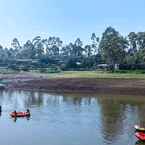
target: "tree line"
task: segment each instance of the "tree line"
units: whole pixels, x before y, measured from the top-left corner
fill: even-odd
[[[31,63],[31,67],[42,67],[57,66],[64,70],[91,70],[96,69],[98,64],[108,64],[109,68],[113,70],[117,64],[122,69],[145,69],[145,32],[131,32],[126,36],[122,36],[118,31],[111,27],[107,27],[99,39],[94,32],[90,37],[90,43],[85,45],[84,45],[80,38],[78,38],[72,43],[64,44],[62,40],[58,37],[50,37],[46,39],[41,38],[40,36],[36,36],[34,39],[26,41],[24,44],[20,44],[19,40],[16,38],[13,39],[10,48],[3,48],[0,44],[0,66],[7,66],[11,67],[19,60],[38,60],[37,64],[33,65]],[[27,66],[27,63],[22,64]]]

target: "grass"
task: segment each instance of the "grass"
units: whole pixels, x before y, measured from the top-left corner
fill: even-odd
[[[18,73],[18,71],[10,69],[0,68],[0,74],[14,74]]]
[[[64,71],[59,73],[47,74],[38,73],[35,75],[40,75],[44,76],[48,78],[97,78],[95,79],[100,78],[107,78],[105,79],[109,78],[107,79],[112,78],[116,78],[131,79],[145,79],[145,74],[137,72],[137,73],[132,71],[130,72],[122,73],[118,72],[110,73],[112,72],[102,71]]]
[[[128,71],[130,70],[120,70],[113,73],[106,71],[96,70],[98,71],[62,71],[58,73],[41,73],[40,71],[24,72],[21,73],[26,75],[26,76],[31,74],[32,75],[38,77],[42,76],[46,78],[95,78],[93,79],[102,78],[107,79],[111,78],[115,78],[130,79],[145,79],[145,72],[143,69],[142,71],[140,70]],[[21,74],[17,71],[15,71],[7,69],[0,69],[0,74],[6,75],[9,74],[15,75],[16,74]]]

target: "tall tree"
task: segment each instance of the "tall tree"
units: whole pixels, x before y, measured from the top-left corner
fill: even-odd
[[[43,56],[44,52],[44,45],[43,41],[42,41],[40,36],[36,36],[32,41],[32,43],[34,47],[36,54],[35,53],[36,57],[37,58],[39,59]]]
[[[79,39],[81,38],[77,38],[75,42],[73,47],[72,54],[74,57],[81,57],[83,54],[84,49],[83,49],[82,45],[83,47],[83,42]]]
[[[48,43],[47,52],[50,56],[54,56],[58,57],[60,53],[61,47],[62,49],[62,43],[64,42],[61,41],[59,37],[49,37],[48,41],[47,39]]]
[[[20,57],[23,58],[34,59],[36,55],[36,51],[34,46],[32,42],[29,40],[24,44],[22,51],[21,50]]]
[[[17,38],[14,38],[12,41],[11,45],[13,46],[11,47],[18,50],[22,48],[20,44],[20,43]]]
[[[15,48],[15,57],[17,57],[22,49],[22,45],[21,47],[19,40],[16,38],[15,37],[12,41],[11,45],[14,50]]]
[[[73,44],[71,43],[69,43],[69,44],[63,47],[62,46],[62,50],[61,53],[62,51],[62,56],[67,57],[71,57],[73,48]]]
[[[132,54],[133,53],[137,52],[137,34],[134,32],[130,32],[128,36],[129,42],[129,50]]]
[[[125,49],[126,49],[128,44],[127,40],[120,35],[119,32],[117,32],[114,28],[110,27],[108,27],[103,34],[103,35],[100,42],[99,48],[102,55],[104,59],[108,64],[113,66],[113,70],[115,68],[115,64],[119,64],[119,63],[123,62],[123,61],[125,54]]]
[[[8,58],[12,60],[13,59],[15,59],[16,54],[16,50],[11,48],[7,49],[8,53],[7,51],[8,54]]]
[[[137,41],[139,49],[145,49],[145,32],[138,32],[137,35]]]
[[[94,54],[96,55],[98,52],[98,46],[99,42],[99,38],[98,36],[97,38],[95,33],[92,33],[91,37],[92,43],[92,49]]]
[[[93,49],[92,49],[91,45],[86,45],[84,49],[85,49],[85,54],[86,52],[87,57],[91,57],[93,53]]]
[[[34,37],[32,40],[32,44],[35,46],[33,47],[37,46],[37,44],[41,41],[41,37],[39,36]]]
[[[137,55],[138,53],[138,58],[141,60],[138,60],[142,63],[145,63],[145,32],[138,32],[137,34],[137,38],[138,50],[139,48]]]
[[[4,57],[4,51],[2,45],[0,45],[0,60],[2,61]]]
[[[128,42],[129,46],[128,51],[126,57],[127,64],[135,64],[137,61],[137,53],[138,47],[137,49],[138,45],[138,42],[137,37],[138,37],[136,33],[134,32],[130,32],[128,35]]]

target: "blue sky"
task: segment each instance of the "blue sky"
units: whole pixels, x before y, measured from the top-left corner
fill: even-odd
[[[79,36],[83,42],[86,43],[89,41],[91,33],[94,32],[99,36],[100,36],[107,26],[112,26],[122,33],[124,35],[131,31],[145,31],[145,0],[0,0],[0,43],[4,46],[10,46],[11,40],[15,37],[17,37],[21,43],[25,42],[26,40],[31,39],[36,36],[39,35],[43,37],[54,36],[59,36],[65,43],[67,42],[74,41]]]

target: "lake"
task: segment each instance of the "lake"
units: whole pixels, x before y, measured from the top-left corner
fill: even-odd
[[[20,91],[0,91],[0,105],[2,105],[2,113],[0,117],[0,144],[5,145],[143,145],[143,143],[138,142],[134,135],[134,130],[133,125],[138,124],[145,125],[145,97],[137,96],[117,96],[107,95],[71,94],[52,94],[40,92]],[[15,110],[20,111],[25,111],[28,107],[31,111],[31,115],[32,114],[30,118],[18,118],[15,120],[11,118],[9,113]]]

